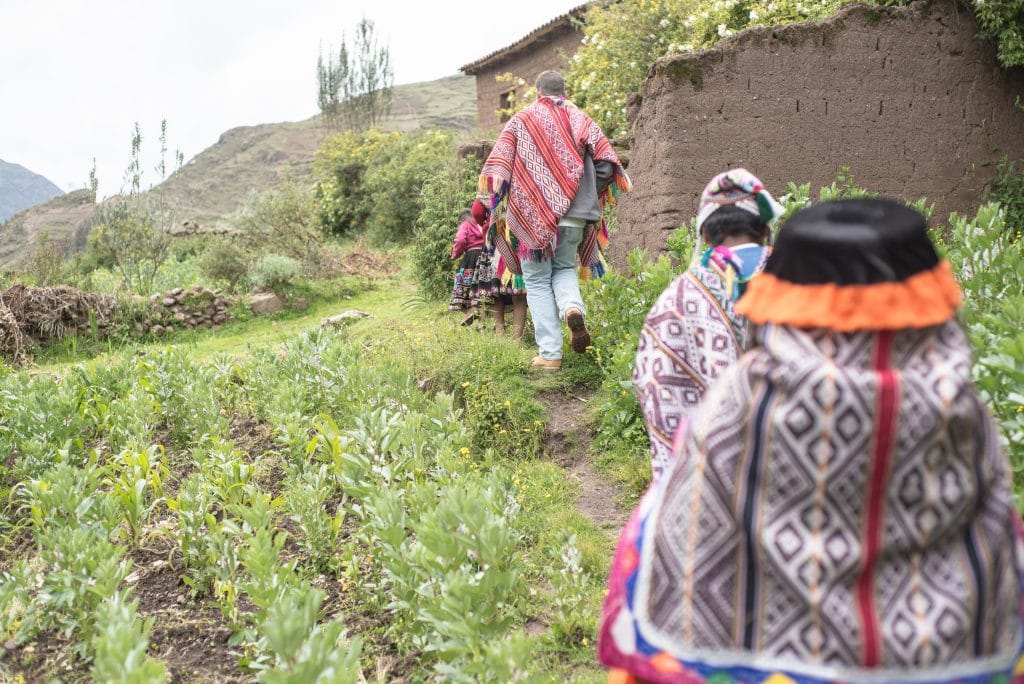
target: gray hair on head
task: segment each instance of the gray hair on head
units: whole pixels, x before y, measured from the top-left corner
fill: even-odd
[[[541,73],[536,80],[536,86],[539,96],[560,96],[564,97],[566,93],[565,86],[565,81],[562,75],[557,71],[549,70]]]

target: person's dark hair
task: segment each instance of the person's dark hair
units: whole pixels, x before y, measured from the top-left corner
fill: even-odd
[[[704,240],[711,248],[720,245],[728,238],[733,237],[749,238],[752,242],[761,243],[765,238],[767,234],[765,226],[758,217],[749,212],[734,206],[723,206],[714,211],[703,223],[701,229],[704,234]]]
[[[557,71],[549,70],[541,73],[537,78],[535,84],[539,95],[544,96],[565,96],[566,92],[564,77]]]
[[[465,208],[460,211],[459,218],[459,224],[469,220],[473,220],[473,216],[471,208]]]

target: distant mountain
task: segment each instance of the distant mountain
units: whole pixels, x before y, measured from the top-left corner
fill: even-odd
[[[302,121],[239,127],[225,132],[216,143],[197,155],[151,191],[168,200],[175,208],[181,220],[211,226],[241,207],[252,193],[277,187],[286,179],[304,183],[310,182],[316,151],[328,132],[318,116]],[[0,270],[17,267],[29,255],[41,234],[70,253],[84,246],[95,205],[90,191],[82,190],[22,211],[4,225],[0,219]],[[458,75],[432,81],[394,86],[392,112],[382,127],[388,130],[409,131],[421,128],[447,129],[465,136],[476,127],[475,77]]]
[[[46,178],[27,169],[17,164],[10,163],[0,159],[0,224],[14,214],[24,209],[64,194],[62,190]]]

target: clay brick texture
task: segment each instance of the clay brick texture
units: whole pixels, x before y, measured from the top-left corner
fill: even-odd
[[[510,88],[510,84],[497,82],[494,77],[509,72],[532,85],[538,75],[545,70],[554,69],[566,74],[572,57],[580,46],[583,36],[581,31],[568,23],[559,27],[529,46],[475,72],[477,95],[478,125],[484,132],[499,132],[503,123],[496,112],[502,107],[502,97]]]
[[[632,148],[629,171],[636,190],[622,198],[618,211],[620,229],[612,239],[611,261],[621,267],[630,248],[643,247],[653,255],[664,250],[667,234],[694,216],[699,193],[708,180],[722,170],[741,165],[758,175],[772,193],[783,194],[787,182],[811,183],[812,193],[833,182],[842,166],[848,167],[857,185],[891,196],[909,199],[925,197],[936,204],[935,220],[944,221],[950,211],[972,212],[998,159],[1024,157],[1024,112],[1015,105],[1018,94],[1024,94],[1024,72],[999,67],[993,46],[980,38],[971,12],[949,0],[935,0],[898,8],[850,6],[825,23],[750,29],[702,53],[664,58],[652,66],[631,117]]]

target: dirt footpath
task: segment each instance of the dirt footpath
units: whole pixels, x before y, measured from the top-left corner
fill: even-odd
[[[592,393],[579,390],[543,392],[537,398],[547,411],[549,419],[543,447],[544,456],[562,466],[573,480],[579,482],[581,490],[577,503],[579,510],[597,526],[616,537],[627,521],[630,511],[621,504],[622,492],[598,472],[592,462],[590,453],[592,438],[587,422],[588,403]]]

